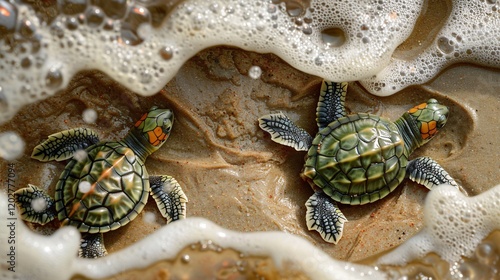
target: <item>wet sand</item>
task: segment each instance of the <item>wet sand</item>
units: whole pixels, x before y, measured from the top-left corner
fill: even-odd
[[[280,230],[302,236],[337,259],[356,261],[392,248],[405,241],[422,227],[421,211],[428,189],[407,180],[384,200],[362,206],[339,206],[349,221],[345,226],[343,239],[336,245],[328,244],[315,232],[306,230],[304,203],[314,191],[298,176],[303,164],[304,153],[276,144],[258,128],[257,118],[271,112],[282,111],[312,134],[316,134],[315,110],[321,79],[295,70],[273,55],[253,53],[226,47],[207,49],[191,59],[161,92],[151,97],[140,97],[107,78],[104,74],[92,72],[82,73],[75,77],[65,92],[33,105],[28,106],[11,121],[0,127],[1,131],[14,130],[26,140],[26,149],[22,158],[15,162],[18,173],[18,189],[30,183],[47,189],[53,195],[55,184],[65,164],[57,162],[41,163],[29,158],[33,148],[50,134],[66,129],[83,126],[91,128],[99,134],[101,140],[114,140],[123,138],[135,120],[152,105],[174,109],[176,120],[170,139],[160,150],[148,158],[146,165],[150,174],[172,175],[179,181],[189,199],[187,215],[205,217],[226,228],[241,231],[259,231]],[[500,72],[469,65],[460,65],[448,69],[428,85],[410,87],[393,96],[383,98],[372,96],[356,83],[350,83],[346,104],[349,112],[369,112],[395,120],[408,109],[431,98],[435,98],[450,107],[450,119],[436,138],[415,152],[412,157],[427,155],[438,161],[462,186],[469,195],[479,194],[500,182],[500,164],[496,159],[500,152],[497,140],[500,136],[497,113],[499,108]],[[110,253],[114,252],[142,238],[165,224],[156,208],[154,201],[150,199],[145,209],[133,223],[105,235],[105,242]],[[86,124],[82,118],[82,111],[87,108],[93,108],[99,116],[95,124]],[[247,70],[253,65],[259,66],[263,72],[260,79],[254,80],[247,76]],[[155,213],[156,223],[145,222],[143,218],[146,212]],[[57,228],[57,222],[51,222],[45,229]]]

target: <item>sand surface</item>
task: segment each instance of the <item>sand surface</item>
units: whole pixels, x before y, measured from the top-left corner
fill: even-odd
[[[349,221],[345,226],[343,239],[336,245],[324,242],[317,232],[306,230],[304,204],[313,191],[299,176],[306,154],[275,143],[258,126],[257,119],[266,113],[282,111],[311,134],[316,134],[315,111],[321,79],[295,70],[274,55],[253,53],[231,48],[219,47],[203,51],[186,63],[179,73],[155,97],[141,97],[114,82],[101,73],[88,72],[75,76],[66,91],[40,102],[26,107],[9,122],[0,127],[0,131],[12,130],[20,134],[26,142],[26,149],[23,156],[15,162],[17,170],[17,189],[30,183],[47,189],[53,194],[57,180],[65,165],[61,162],[40,163],[30,158],[32,149],[49,135],[62,130],[78,127],[89,127],[96,131],[102,140],[122,139],[133,123],[152,105],[174,109],[176,120],[170,139],[161,149],[149,157],[146,163],[149,173],[172,175],[179,181],[189,199],[187,215],[205,217],[226,228],[241,231],[262,231],[279,230],[302,236],[335,258],[356,261],[397,246],[420,229],[422,204],[428,192],[423,186],[407,181],[386,198],[380,201],[362,206],[339,206]],[[469,195],[479,194],[500,182],[499,146],[500,130],[498,114],[500,107],[500,71],[469,65],[459,65],[448,69],[429,84],[408,88],[393,96],[383,98],[372,96],[356,83],[350,83],[346,103],[349,112],[369,112],[395,120],[408,109],[431,98],[435,98],[450,107],[450,121],[434,139],[411,156],[432,156],[458,181]],[[109,252],[114,252],[142,238],[165,224],[151,197],[144,211],[133,223],[105,235],[105,241]],[[81,115],[86,108],[94,109],[99,116],[94,124],[85,123]],[[255,80],[248,77],[248,69],[255,64],[262,69],[262,76]],[[33,227],[47,233],[58,226],[55,221],[44,227]],[[155,213],[155,223],[143,218],[150,213]],[[6,161],[0,161],[1,170],[6,170]]]

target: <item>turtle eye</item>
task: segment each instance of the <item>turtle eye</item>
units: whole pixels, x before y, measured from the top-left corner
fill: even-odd
[[[445,123],[446,125],[447,119],[445,115],[441,115],[438,120],[437,123],[437,127],[440,128],[444,127]]]

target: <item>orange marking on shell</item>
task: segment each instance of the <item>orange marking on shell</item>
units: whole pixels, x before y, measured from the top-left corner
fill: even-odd
[[[155,134],[157,137],[160,137],[163,132],[161,127],[157,127],[153,130]]]
[[[78,203],[73,204],[72,208],[69,214],[68,213],[68,217],[71,217],[80,207],[81,202],[76,202]]]
[[[148,132],[149,140],[150,144],[155,145],[154,143],[157,141],[157,137],[154,132],[155,131],[148,131],[147,134]]]
[[[162,133],[160,137],[159,135],[159,140],[162,141],[166,139],[167,135],[164,133]]]
[[[428,123],[422,123],[421,126],[421,133],[423,134],[427,134],[429,131],[429,127]]]
[[[430,135],[432,136],[436,134],[437,133],[437,129],[435,127],[433,130],[432,128],[429,132]]]
[[[421,104],[416,106],[410,109],[408,112],[412,114],[419,110],[425,109],[427,107],[427,103],[423,103]]]
[[[153,145],[154,146],[156,146],[160,144],[160,140],[158,140],[154,142]]]
[[[430,135],[426,133],[427,134],[421,134],[422,139],[428,139]]]
[[[435,130],[436,128],[437,122],[435,121],[430,121],[429,124],[429,129],[431,130]]]
[[[147,118],[148,114],[146,112],[141,118],[140,120],[136,122],[135,127],[139,127],[142,122]]]

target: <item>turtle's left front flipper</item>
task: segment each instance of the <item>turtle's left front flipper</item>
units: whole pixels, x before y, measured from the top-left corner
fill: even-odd
[[[328,196],[322,192],[315,192],[308,200],[305,205],[307,209],[306,216],[306,222],[309,230],[314,230],[318,231],[323,239],[327,242],[336,244],[340,239],[342,237],[344,224],[347,220],[334,201]]]
[[[458,185],[454,179],[434,160],[428,157],[419,157],[408,162],[406,169],[406,177],[415,182],[423,185],[430,189],[438,185],[443,184],[448,184],[458,188]]]
[[[47,140],[36,146],[33,151],[31,157],[43,162],[54,160],[59,161],[65,160],[70,158],[79,150],[84,150],[90,146],[98,143],[99,139],[97,135],[93,130],[86,128],[77,128],[63,131],[50,135]]]
[[[280,112],[280,113],[271,114],[265,115],[259,118],[259,124],[260,128],[269,133],[271,136],[272,141],[284,145],[291,147],[298,151],[306,151],[310,148],[312,141],[312,136],[303,129],[299,127],[291,120],[284,114]]]
[[[81,243],[80,248],[78,253],[79,257],[86,258],[95,258],[102,257],[107,255],[107,251],[104,246],[103,237],[102,233],[98,233],[94,234],[87,233],[82,235]]]
[[[181,187],[178,183],[173,177],[169,176],[161,175],[163,176],[150,176],[149,181],[150,181],[151,193],[152,197],[154,198],[161,213],[167,220],[167,223],[177,220],[182,219],[186,217],[186,204],[188,200]]]

